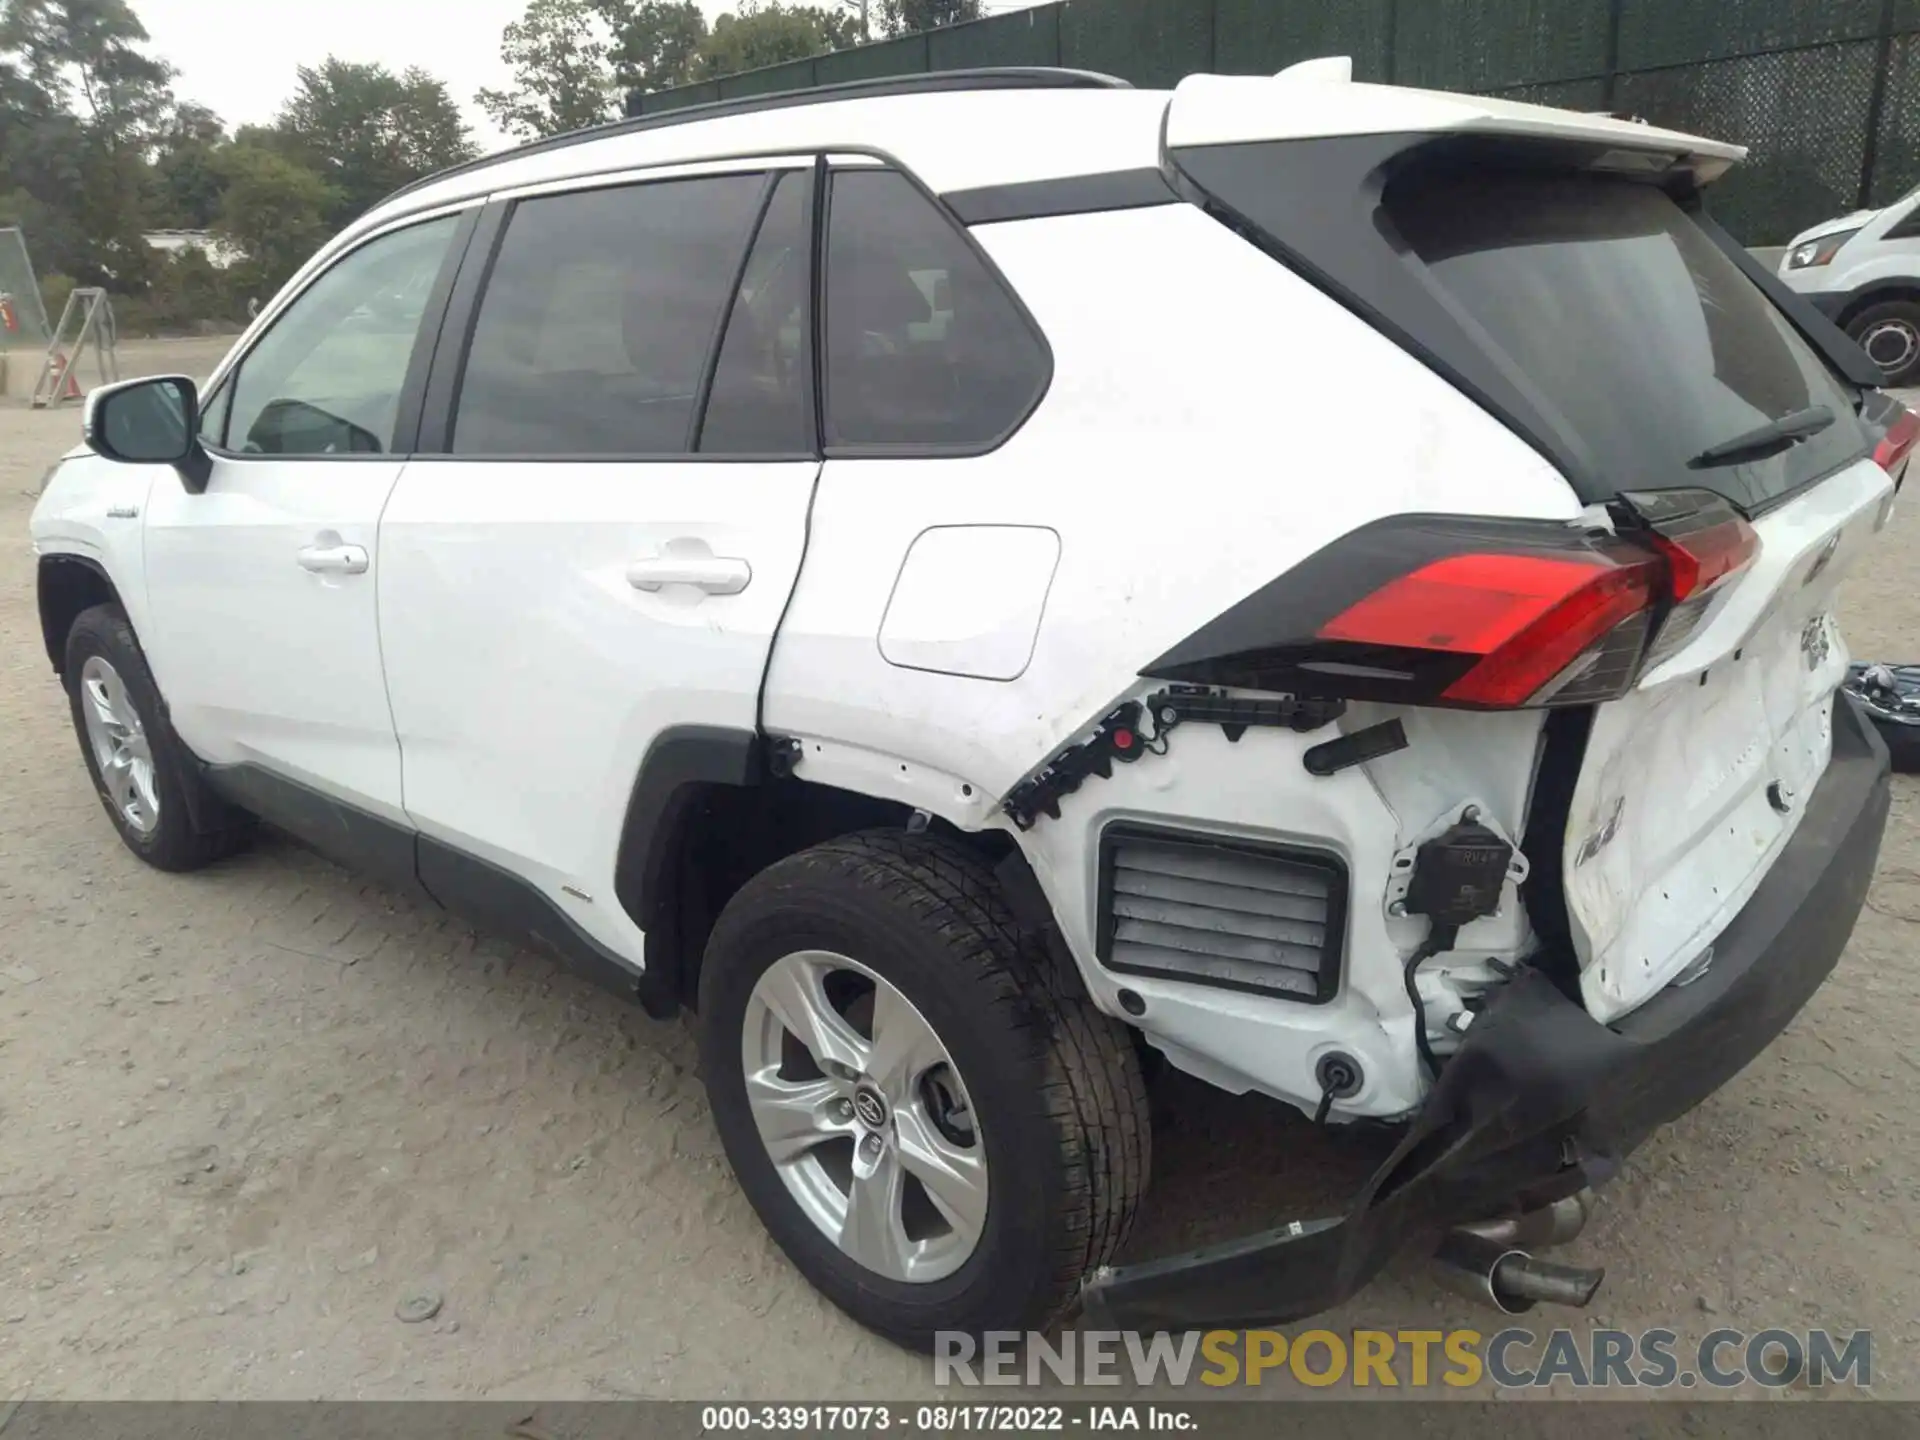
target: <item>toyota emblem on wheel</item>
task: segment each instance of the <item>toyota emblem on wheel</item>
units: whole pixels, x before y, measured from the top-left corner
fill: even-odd
[[[877,1092],[864,1088],[855,1092],[853,1099],[854,1110],[859,1120],[869,1129],[878,1130],[885,1124],[887,1117],[886,1103]]]

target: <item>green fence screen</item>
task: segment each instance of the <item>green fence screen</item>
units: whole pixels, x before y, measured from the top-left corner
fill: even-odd
[[[1169,86],[1193,71],[1259,74],[1314,56],[1352,55],[1357,78],[1477,92],[1576,109],[1614,110],[1747,145],[1752,157],[1715,191],[1715,210],[1749,244],[1779,243],[1809,224],[1857,207],[1887,203],[1920,183],[1920,0],[1062,0],[984,20],[629,99],[632,114],[862,79],[987,66],[1046,65],[1101,71],[1143,86]]]

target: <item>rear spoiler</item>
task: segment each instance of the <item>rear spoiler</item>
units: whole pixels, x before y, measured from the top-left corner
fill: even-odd
[[[1710,184],[1748,154],[1744,147],[1600,113],[1581,113],[1481,96],[1351,81],[1351,61],[1336,58],[1308,61],[1269,77],[1194,75],[1182,81],[1173,92],[1165,121],[1165,144],[1172,148],[1381,135],[1501,137],[1591,147],[1602,155],[1618,155],[1617,169],[1685,171],[1696,185]]]

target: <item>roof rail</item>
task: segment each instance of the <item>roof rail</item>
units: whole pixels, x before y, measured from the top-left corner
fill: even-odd
[[[629,91],[624,105],[627,117],[641,119],[685,115],[703,118],[841,99],[965,90],[1073,88],[1132,88],[1129,81],[1091,71],[1052,67],[982,67],[869,78],[721,100],[659,112],[650,117],[642,108],[644,92]]]
[[[610,137],[743,114],[848,99],[974,90],[1023,89],[1131,89],[1130,81],[1095,72],[1053,67],[993,67],[941,71],[849,81],[809,88],[733,98],[649,114],[636,111],[643,92],[630,91],[626,99],[627,118],[548,137],[440,170],[394,191],[382,204],[441,180],[523,156],[544,153]]]

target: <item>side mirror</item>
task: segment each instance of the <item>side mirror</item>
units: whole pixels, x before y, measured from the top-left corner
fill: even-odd
[[[186,376],[162,376],[129,381],[96,389],[88,394],[83,419],[83,439],[98,455],[126,464],[172,464],[180,474],[184,485],[192,493],[203,492],[211,474],[211,459],[198,440],[199,409],[196,383]]]

